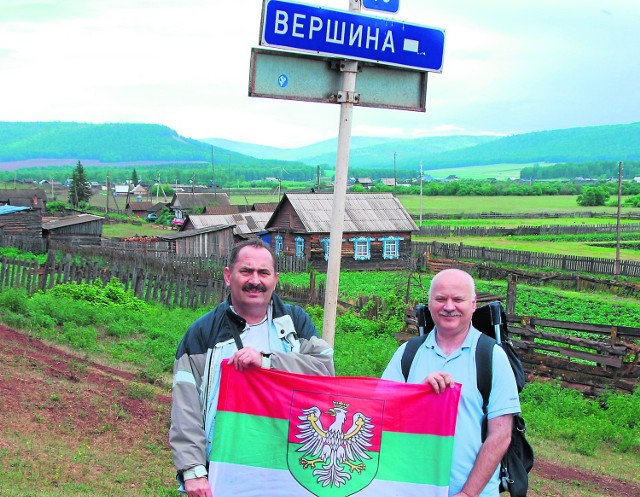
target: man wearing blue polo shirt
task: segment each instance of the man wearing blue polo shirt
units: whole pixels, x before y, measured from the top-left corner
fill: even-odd
[[[499,497],[498,469],[500,461],[510,444],[513,416],[521,411],[515,379],[506,355],[500,346],[493,347],[493,369],[491,393],[489,398],[487,435],[483,443],[481,433],[482,417],[482,397],[477,388],[475,349],[481,333],[471,325],[473,312],[476,308],[476,297],[474,279],[466,272],[456,269],[447,269],[437,274],[431,281],[428,305],[435,326],[417,352],[408,375],[407,383],[428,383],[438,394],[456,382],[462,385],[454,442],[453,457],[449,493],[449,497]],[[396,352],[382,375],[384,379],[404,382],[401,366],[401,358],[406,345],[402,345]]]

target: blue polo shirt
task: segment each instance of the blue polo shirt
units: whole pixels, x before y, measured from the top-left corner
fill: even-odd
[[[436,343],[436,330],[432,330],[417,352],[409,372],[408,383],[421,383],[431,373],[441,371],[449,373],[457,383],[462,385],[454,443],[449,497],[461,491],[473,466],[481,446],[482,397],[477,387],[475,352],[481,332],[471,327],[461,348],[446,356]],[[520,406],[516,382],[507,357],[501,347],[493,347],[493,366],[492,387],[488,407],[488,419],[502,415],[520,413]],[[407,344],[403,344],[396,352],[382,375],[383,379],[404,382],[400,360]],[[498,467],[480,497],[499,497]]]

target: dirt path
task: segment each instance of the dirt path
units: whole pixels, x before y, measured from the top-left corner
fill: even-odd
[[[0,404],[6,412],[22,411],[23,419],[29,419],[34,413],[25,412],[25,408],[34,405],[27,397],[49,399],[60,391],[53,380],[62,379],[82,384],[92,392],[98,392],[105,397],[114,397],[129,382],[138,380],[134,374],[89,361],[59,348],[44,343],[25,334],[0,325]],[[559,466],[552,462],[538,459],[533,470],[535,475],[550,482],[549,489],[544,495],[562,497],[552,491],[553,481],[580,482],[580,487],[596,489],[599,493],[613,497],[640,497],[640,487],[614,478],[599,475],[576,468]],[[141,400],[120,396],[119,400],[127,411],[136,420],[136,425],[151,426],[159,408],[166,408],[170,401],[170,392],[150,400]],[[86,408],[83,398],[66,399],[65,409],[56,408],[55,416],[62,421]],[[93,434],[97,428],[91,416],[81,421],[76,419],[76,427]],[[159,439],[167,438],[165,433],[156,433]],[[159,430],[165,429],[164,425],[160,425]],[[0,447],[4,444],[0,438]]]

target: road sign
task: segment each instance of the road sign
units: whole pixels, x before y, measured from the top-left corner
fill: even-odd
[[[257,48],[252,48],[249,88],[249,96],[326,103],[339,103],[338,94],[341,87],[342,75],[340,71],[341,59],[295,52]],[[386,66],[367,62],[360,62],[356,80],[357,105],[365,107],[385,108],[403,110],[426,111],[427,72],[409,69]]]
[[[367,9],[374,10],[396,13],[399,8],[399,0],[363,0],[362,6]]]
[[[272,47],[289,49],[359,60],[364,60],[405,67],[426,71],[441,72],[443,63],[445,32],[441,29],[400,22],[390,19],[368,16],[353,12],[336,10],[279,0],[265,0],[261,30],[260,45]]]

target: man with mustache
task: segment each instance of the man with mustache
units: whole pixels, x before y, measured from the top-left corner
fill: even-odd
[[[472,326],[472,317],[476,307],[476,293],[473,278],[466,272],[456,269],[448,269],[440,272],[432,279],[429,293],[428,308],[435,325],[416,353],[407,379],[408,383],[428,383],[438,394],[456,382],[462,385],[454,443],[449,496],[460,497],[499,497],[499,462],[509,446],[512,429],[513,415],[521,412],[515,378],[505,352],[498,346],[493,346],[493,364],[492,385],[487,412],[488,419],[486,437],[483,442],[482,427],[484,414],[482,408],[482,397],[477,387],[475,351],[481,332]],[[407,344],[403,344],[396,352],[384,372],[382,378],[405,382],[400,360]]]
[[[190,325],[178,348],[174,363],[173,397],[171,416],[170,442],[180,488],[189,497],[212,497],[211,488],[208,478],[208,467],[220,382],[220,367],[224,360],[240,371],[250,368],[261,367],[303,374],[334,375],[333,349],[321,339],[310,317],[301,307],[286,304],[274,293],[278,280],[275,257],[270,246],[258,239],[253,239],[235,246],[230,255],[229,265],[224,270],[225,282],[230,291],[230,298]]]

